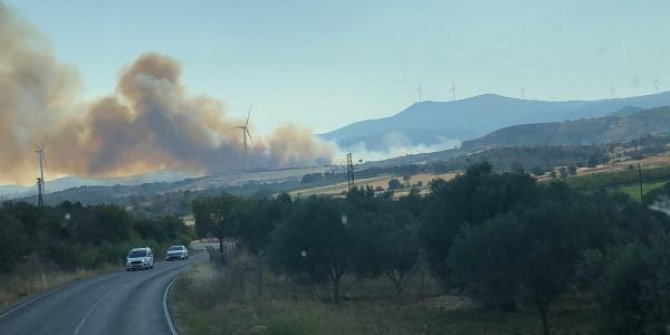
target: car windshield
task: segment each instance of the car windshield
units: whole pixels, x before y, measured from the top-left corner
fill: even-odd
[[[180,246],[173,246],[169,248],[168,251],[180,251],[184,249],[184,247]]]
[[[146,257],[147,254],[146,250],[134,250],[129,253],[128,258],[135,258]]]

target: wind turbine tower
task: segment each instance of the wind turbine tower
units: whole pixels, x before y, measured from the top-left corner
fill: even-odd
[[[452,79],[452,85],[450,89],[452,94],[452,101],[455,101],[456,99],[456,92],[455,79]]]
[[[248,115],[245,124],[241,126],[239,126],[235,127],[241,129],[242,133],[244,146],[245,166],[245,171],[248,171],[249,167],[248,154],[248,141],[249,141],[254,145],[253,141],[248,128],[249,119],[250,119],[251,106],[250,106],[248,111]]]
[[[659,92],[659,85],[660,83],[657,76],[654,80],[653,83],[655,86],[655,90],[657,95]]]
[[[527,89],[525,87],[521,87],[520,92],[521,90],[521,99],[525,99],[525,93]]]
[[[37,150],[35,151],[38,155],[39,166],[40,170],[40,177],[37,178],[38,192],[38,207],[43,207],[43,197],[45,193],[45,186],[44,171],[45,159],[44,150],[46,143],[46,138],[40,146],[39,144],[35,145]]]
[[[418,94],[418,102],[422,102],[423,100],[423,95],[424,91],[422,87],[422,83],[420,83],[416,90]]]
[[[611,87],[610,90],[610,94],[612,99],[614,99],[615,98],[616,90],[614,87]]]

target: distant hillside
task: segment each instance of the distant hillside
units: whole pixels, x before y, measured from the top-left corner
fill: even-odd
[[[170,182],[183,180],[191,177],[187,174],[174,171],[162,171],[160,170],[131,176],[114,178],[85,178],[70,176],[59,178],[52,180],[47,180],[45,187],[46,193],[52,193],[80,186],[103,186],[126,185],[137,185],[145,183],[160,182]],[[37,186],[4,185],[0,185],[0,199],[7,198],[17,198],[31,196],[37,194]]]
[[[610,143],[616,143],[630,141],[648,135],[664,135],[670,133],[670,106],[638,111],[631,113],[616,113],[611,116],[562,122],[520,125],[503,128],[477,139],[464,142],[461,147],[461,151],[470,152],[492,148],[515,146],[535,146],[552,145],[573,146]]]
[[[323,139],[335,142],[345,150],[359,151],[364,148],[370,151],[388,151],[395,147],[407,147],[421,145],[434,145],[450,140],[462,141],[471,140],[500,128],[521,124],[555,122],[605,116],[618,111],[624,115],[638,110],[670,105],[670,91],[657,94],[627,98],[590,101],[576,101],[554,102],[516,99],[492,94],[487,94],[451,102],[437,102],[429,101],[416,103],[394,116],[378,119],[361,121],[321,135]]]
[[[166,214],[174,212],[186,212],[191,204],[187,200],[198,194],[214,194],[225,190],[233,194],[250,196],[262,191],[273,191],[280,192],[298,185],[303,175],[310,173],[321,173],[325,171],[326,167],[307,167],[269,171],[256,171],[250,172],[234,171],[222,172],[218,174],[175,181],[148,182],[134,184],[130,183],[124,184],[119,183],[109,186],[96,184],[82,185],[55,192],[55,187],[47,188],[47,193],[44,198],[45,204],[50,205],[60,204],[64,201],[77,202],[87,205],[93,205],[103,203],[113,203],[125,206],[131,206],[136,210],[148,212],[155,214]],[[10,195],[0,196],[0,200],[6,200],[15,199],[19,201],[36,202],[36,196],[32,194],[23,194],[16,196]],[[127,180],[141,182],[142,178],[138,176]]]

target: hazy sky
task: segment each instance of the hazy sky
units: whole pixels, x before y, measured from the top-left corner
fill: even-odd
[[[266,133],[280,123],[292,122],[311,127],[315,133],[325,132],[355,121],[395,114],[417,100],[416,87],[422,82],[428,100],[450,100],[452,79],[456,81],[457,99],[487,92],[519,97],[521,87],[527,87],[526,98],[556,100],[609,98],[613,87],[617,97],[654,93],[654,77],[659,79],[661,91],[670,88],[670,43],[666,40],[670,29],[670,0],[627,0],[498,1],[454,0],[432,1],[290,0],[140,1],[76,1],[8,0],[7,4],[48,36],[59,59],[78,68],[84,85],[84,97],[93,98],[112,92],[120,70],[143,52],[154,51],[167,54],[182,61],[185,83],[191,93],[211,95],[225,101],[233,114],[244,115],[249,104],[253,104],[252,120],[256,132]]]

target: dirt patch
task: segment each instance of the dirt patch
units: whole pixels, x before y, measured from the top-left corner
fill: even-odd
[[[476,307],[472,300],[466,297],[460,296],[456,296],[445,295],[437,297],[431,298],[425,301],[425,306],[430,308],[439,310],[444,311],[467,310],[472,309]]]

